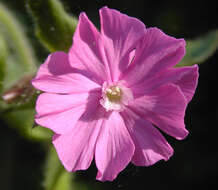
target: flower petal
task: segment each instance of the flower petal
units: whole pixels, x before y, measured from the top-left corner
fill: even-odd
[[[130,108],[149,121],[155,125],[168,134],[178,139],[183,139],[187,136],[188,132],[185,128],[184,122],[185,110],[187,105],[187,101],[178,86],[172,84],[168,84],[152,91],[144,96],[136,99],[129,104]]]
[[[166,161],[171,157],[173,153],[173,149],[172,148],[167,142],[160,132],[149,122],[140,117],[130,110],[126,109],[122,114],[126,125],[133,140],[135,145],[135,152],[132,161],[135,165],[140,166],[147,166],[152,165],[163,158]]]
[[[32,81],[33,86],[38,89],[46,92],[59,93],[72,93],[87,92],[94,89],[95,88],[99,88],[100,86],[86,77],[80,74],[74,72],[73,68],[70,65],[68,60],[68,56],[66,53],[62,52],[56,52],[51,54],[50,54],[44,63],[40,67],[36,76]]]
[[[76,31],[74,34],[73,40],[73,44],[69,52],[69,58],[71,66],[77,70],[77,72],[78,72],[88,77],[94,81],[102,85],[106,78],[108,81],[110,75],[109,70],[107,73],[107,67],[104,66],[105,60],[103,50],[103,46],[101,37],[99,32],[98,31],[88,18],[85,13],[81,13],[79,17],[79,20]]]
[[[130,52],[134,50],[139,39],[144,35],[146,31],[145,26],[142,22],[135,18],[127,16],[128,15],[123,14],[116,10],[107,8],[108,7],[104,7],[100,9],[101,29],[101,34],[102,34],[108,63],[111,71],[113,82],[118,81],[121,72],[122,72],[128,67],[129,57]]]
[[[72,130],[62,135],[55,135],[53,139],[53,143],[55,147],[58,154],[59,158],[66,169],[73,172],[77,170],[83,170],[87,169],[90,165],[93,159],[96,141],[99,134],[100,128],[101,128],[104,115],[105,112],[101,106],[97,107],[95,105],[96,111],[93,111],[93,107],[83,114],[83,115]]]
[[[191,100],[194,94],[197,85],[198,77],[198,65],[193,65],[195,66],[176,68],[172,68],[166,69],[162,72],[159,74],[155,76],[150,78],[149,80],[145,80],[131,87],[131,89],[134,93],[135,97],[143,96],[146,93],[153,90],[153,89],[158,88],[162,85],[166,85],[168,83],[172,83],[179,86],[181,90],[186,98],[188,103]]]
[[[148,28],[146,34],[140,41],[137,45],[135,55],[133,62],[128,69],[121,78],[121,80],[126,80],[128,86],[132,86],[144,80],[154,76],[165,69],[171,67],[175,65],[183,58],[185,51],[185,41],[182,39],[177,39],[169,36],[165,34],[160,30],[156,28]]]
[[[187,70],[187,72],[184,71],[184,75],[178,80],[174,83],[179,86],[187,100],[187,102],[191,101],[192,97],[193,97],[197,86],[198,78],[199,74],[198,73],[198,67],[199,66],[195,65],[191,67],[177,68],[180,70]]]
[[[120,171],[124,169],[131,160],[132,157],[134,152],[134,145],[129,134],[122,118],[119,114],[118,112],[111,112],[111,115],[107,118],[109,119],[105,120],[98,138],[96,145],[95,157],[96,163],[98,170],[97,179],[102,181],[109,180],[111,181],[116,178],[116,177]]]
[[[85,111],[87,108],[87,106],[95,106],[100,96],[100,92],[98,93],[88,93],[78,94],[64,95],[54,94],[44,93],[39,96],[37,100],[36,107],[37,114],[35,118],[36,123],[40,124],[38,125],[44,126],[54,131],[55,133],[59,134],[63,134],[72,129],[78,120]]]

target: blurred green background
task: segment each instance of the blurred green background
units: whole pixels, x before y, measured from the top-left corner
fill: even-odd
[[[72,188],[77,190],[88,189],[92,190],[99,189],[134,189],[132,188],[145,189],[191,189],[199,187],[206,189],[211,189],[217,186],[218,166],[217,135],[218,115],[218,97],[217,86],[218,78],[217,74],[218,56],[217,50],[213,55],[204,62],[200,67],[200,73],[199,84],[196,93],[187,110],[185,121],[190,134],[184,141],[178,141],[170,137],[166,137],[169,141],[175,151],[174,156],[167,162],[161,161],[150,167],[137,167],[130,164],[125,170],[121,172],[117,179],[112,182],[108,182],[102,183],[95,180],[95,176],[97,171],[94,164],[86,171],[77,172],[72,181],[77,184]],[[192,1],[182,0],[177,1],[171,0],[160,1],[150,0],[66,0],[62,0],[63,5],[68,13],[78,16],[81,11],[85,11],[91,20],[99,27],[99,22],[98,9],[105,5],[110,8],[114,8],[143,21],[147,27],[155,26],[161,29],[168,34],[179,38],[194,39],[218,28],[218,14],[217,16],[218,5],[217,1],[207,0]],[[0,115],[0,190],[43,190],[43,185],[46,155],[45,144],[40,144],[36,141],[31,141],[17,134],[20,134],[11,127],[11,123],[4,119]],[[16,17],[22,24],[25,33],[33,46],[34,53],[39,63],[43,63],[49,52],[41,44],[36,37],[34,31],[34,22],[27,10],[27,5],[26,0],[0,0]],[[20,114],[21,119],[27,115]],[[15,43],[9,40],[11,44]]]

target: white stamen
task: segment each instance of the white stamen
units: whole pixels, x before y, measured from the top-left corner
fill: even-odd
[[[110,85],[110,86],[105,83],[103,84],[102,93],[102,100],[101,98],[100,103],[106,110],[107,111],[113,111],[111,110],[118,111],[122,111],[127,104],[128,106],[129,100],[130,102],[133,98],[133,95],[130,89],[125,87],[121,82],[114,85]]]

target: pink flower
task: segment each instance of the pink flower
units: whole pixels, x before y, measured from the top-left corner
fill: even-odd
[[[173,67],[183,58],[185,51],[185,41],[168,36],[156,28],[145,28],[144,24],[137,19],[130,17],[115,10],[105,7],[100,10],[101,32],[97,30],[84,13],[80,14],[77,28],[73,38],[73,44],[68,54],[63,52],[57,52],[50,54],[44,64],[42,64],[32,84],[38,89],[45,92],[38,97],[36,105],[37,114],[35,119],[37,123],[54,131],[53,143],[61,161],[68,171],[84,170],[88,168],[94,158],[98,170],[97,179],[102,181],[115,179],[118,174],[131,162],[138,166],[149,166],[160,160],[167,160],[173,155],[173,150],[157,128],[179,140],[185,138],[189,132],[185,129],[184,118],[186,106],[192,98],[196,88],[198,76],[198,66],[177,68]]]

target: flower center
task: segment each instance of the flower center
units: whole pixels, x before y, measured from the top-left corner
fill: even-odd
[[[106,95],[109,101],[114,102],[119,102],[121,100],[122,92],[121,88],[117,86],[111,86],[110,88],[106,89]]]
[[[116,83],[118,84],[108,86],[105,82],[103,85],[102,92],[102,99],[100,99],[100,103],[106,110],[107,111],[113,111],[111,110],[118,111],[122,111],[129,102],[130,101],[133,99],[133,95],[130,89],[125,87],[121,82],[120,83]]]

